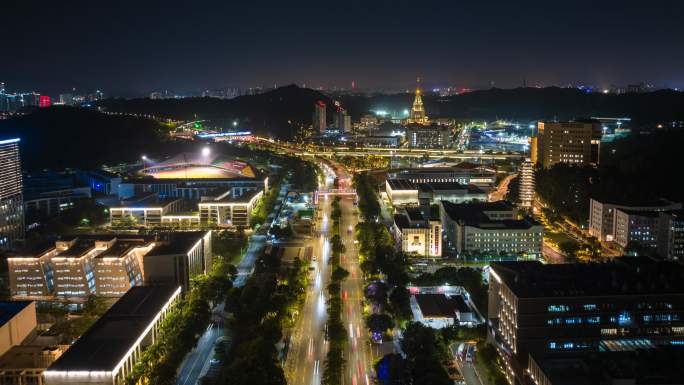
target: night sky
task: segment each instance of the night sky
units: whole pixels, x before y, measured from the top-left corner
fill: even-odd
[[[295,83],[315,87],[349,87],[353,79],[360,88],[409,88],[420,75],[428,86],[451,85],[462,87],[518,87],[525,81],[529,85],[593,84],[601,87],[646,81],[658,87],[684,87],[684,1],[496,1],[421,0],[411,1],[234,1],[154,1],[142,0],[84,1],[76,0],[46,1],[4,0],[0,2],[0,81],[6,82],[9,90],[29,90],[57,94],[75,87],[79,90],[103,89],[107,95],[136,95],[159,89],[186,90],[227,87],[271,86]]]

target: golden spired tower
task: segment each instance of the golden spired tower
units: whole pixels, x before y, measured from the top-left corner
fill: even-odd
[[[408,123],[421,124],[425,125],[429,124],[429,120],[425,112],[422,100],[420,86],[420,77],[417,80],[417,85],[415,93],[415,98],[413,104],[408,121]]]

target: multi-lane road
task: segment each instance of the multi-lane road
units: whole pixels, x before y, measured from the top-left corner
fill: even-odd
[[[373,372],[373,363],[383,354],[378,351],[378,345],[371,343],[363,318],[364,279],[359,264],[359,256],[357,246],[354,242],[354,229],[359,219],[358,212],[353,203],[354,199],[350,197],[343,197],[340,202],[341,215],[340,228],[342,241],[347,251],[341,257],[341,266],[349,272],[349,276],[342,282],[341,293],[343,304],[343,323],[347,328],[349,342],[345,351],[346,368],[343,374],[343,385],[370,385]]]
[[[308,241],[307,247],[313,247],[312,258],[310,262],[310,282],[303,307],[299,316],[291,337],[289,350],[285,365],[285,372],[289,385],[319,385],[321,382],[327,349],[327,342],[325,338],[325,324],[327,320],[326,294],[326,288],[330,280],[330,272],[328,261],[330,254],[329,236],[331,225],[330,217],[331,211],[331,200],[323,198],[319,203],[319,215],[317,236]]]

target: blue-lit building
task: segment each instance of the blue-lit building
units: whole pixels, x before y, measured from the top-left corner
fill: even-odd
[[[684,266],[670,262],[661,262],[645,258],[622,258],[609,263],[567,264],[545,265],[537,261],[509,262],[493,262],[490,266],[488,318],[490,340],[494,342],[506,364],[508,380],[512,383],[527,383],[527,369],[530,355],[548,357],[591,352],[612,352],[667,348],[684,348]]]
[[[24,237],[23,193],[23,189],[19,145],[19,138],[6,139],[0,138],[0,250],[5,249],[10,249],[16,246],[16,242]]]

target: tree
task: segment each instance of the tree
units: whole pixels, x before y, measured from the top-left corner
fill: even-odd
[[[385,314],[370,314],[365,318],[366,325],[370,332],[383,333],[389,329],[394,328],[394,323],[392,319],[389,315]]]
[[[410,372],[408,366],[408,362],[399,354],[393,353],[386,355],[375,364],[375,369],[379,381],[385,385],[406,385],[410,383]]]
[[[579,251],[580,247],[578,243],[574,241],[564,241],[559,244],[559,248],[561,252],[567,256],[569,258],[575,258],[578,251]]]
[[[397,286],[391,291],[389,298],[390,308],[395,317],[402,320],[407,320],[411,319],[412,315],[410,304],[410,295],[409,290],[402,286]]]

